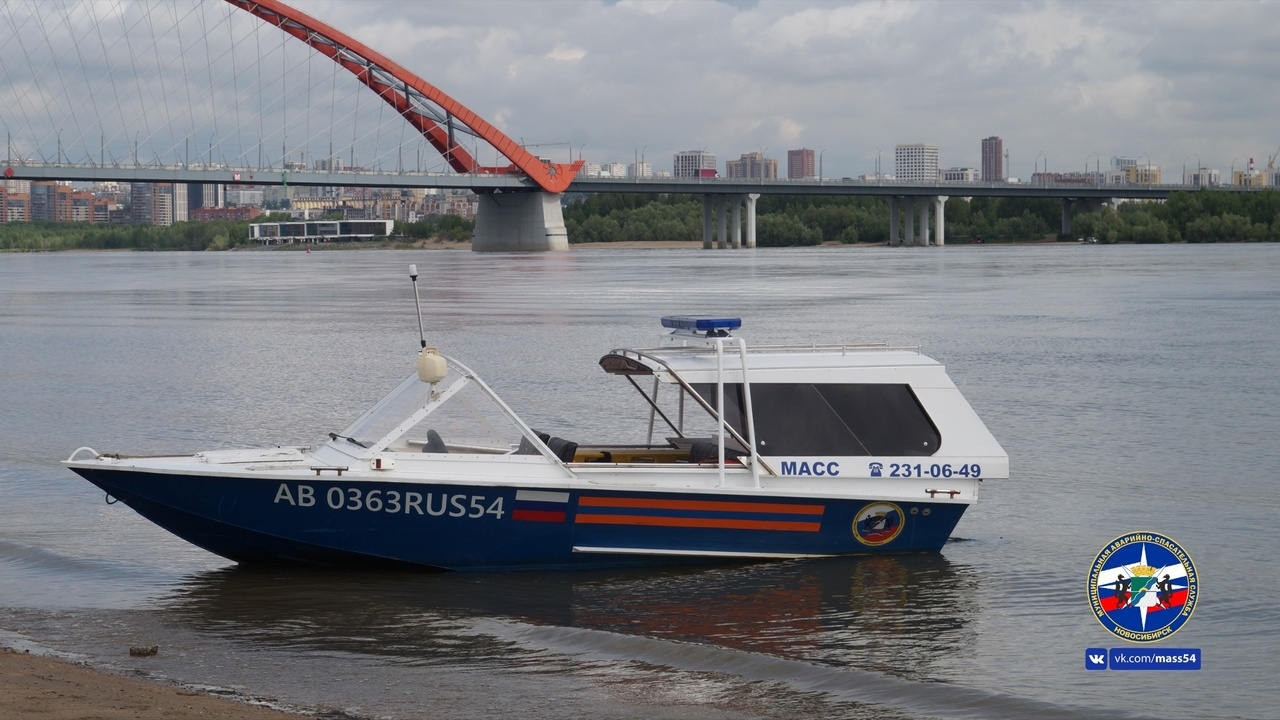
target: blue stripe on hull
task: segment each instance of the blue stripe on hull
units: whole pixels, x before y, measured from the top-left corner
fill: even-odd
[[[900,504],[904,514],[901,531],[887,543],[872,545],[859,541],[854,529],[855,518],[875,501],[766,498],[751,495],[703,496],[665,492],[565,490],[568,503],[537,503],[537,512],[529,512],[530,503],[516,501],[516,488],[350,481],[331,478],[297,481],[174,475],[80,467],[74,470],[164,529],[211,552],[241,563],[293,562],[326,565],[406,564],[444,569],[603,567],[671,564],[684,561],[724,561],[725,557],[711,557],[573,552],[574,547],[717,553],[833,555],[940,550],[966,506],[925,502]]]

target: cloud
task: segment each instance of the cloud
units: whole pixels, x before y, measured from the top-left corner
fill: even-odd
[[[556,62],[569,63],[574,63],[580,61],[587,56],[587,52],[581,48],[573,47],[563,44],[559,44],[548,53],[545,57]]]

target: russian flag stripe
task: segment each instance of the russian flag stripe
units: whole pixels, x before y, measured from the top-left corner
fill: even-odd
[[[512,511],[512,519],[520,521],[547,522],[563,522],[567,514],[563,511],[552,511],[518,508]]]
[[[542,491],[518,489],[515,498],[517,502],[524,501],[554,503],[567,503],[571,494],[566,492]]]

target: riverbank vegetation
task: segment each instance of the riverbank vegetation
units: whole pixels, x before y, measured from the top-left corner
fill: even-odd
[[[945,202],[946,241],[952,243],[988,243],[1040,241],[1047,238],[1065,240],[1091,236],[1105,243],[1280,241],[1280,191],[1271,190],[1249,193],[1204,191],[1172,194],[1167,202],[1128,202],[1096,212],[1084,206],[1073,209],[1073,233],[1060,238],[1061,202],[1057,199],[952,197]],[[826,243],[886,243],[889,238],[889,220],[885,201],[881,198],[816,196],[763,196],[757,202],[757,246],[802,246]],[[702,204],[699,196],[599,195],[574,200],[564,209],[570,243],[702,239]]]
[[[256,243],[250,239],[248,222],[215,221],[205,223],[185,222],[163,227],[143,225],[103,225],[84,223],[23,222],[0,224],[0,251],[24,251],[35,252],[83,250],[203,251],[256,247]],[[434,240],[453,242],[469,242],[475,222],[452,216],[431,216],[414,223],[397,223],[388,244]],[[271,214],[255,218],[252,222],[287,222],[293,219],[286,214]]]
[[[1237,242],[1280,241],[1280,190],[1245,193],[1204,191],[1172,194],[1167,202],[1128,202],[1096,212],[1082,206],[1073,210],[1071,236],[1058,237],[1062,203],[1056,199],[950,197],[946,203],[946,241],[951,244],[1020,242],[1091,237],[1102,243]],[[169,227],[75,223],[0,223],[0,251],[112,250],[223,250],[252,246],[247,222],[180,223]],[[563,210],[570,243],[591,243],[702,240],[702,198],[693,195],[599,194],[572,198]],[[889,240],[889,220],[885,201],[877,197],[763,196],[757,201],[757,245],[764,247],[809,246],[826,243],[883,244]],[[380,245],[395,247],[405,243],[469,241],[475,222],[452,216],[431,216],[414,223],[395,223],[394,238]],[[256,222],[289,220],[287,215],[257,217]]]
[[[1123,203],[1116,209],[1104,208],[1102,213],[1077,213],[1073,219],[1073,234],[1082,237],[1093,237],[1103,243],[1129,242],[1138,243],[1188,242],[1195,243],[1280,241],[1280,191],[1267,190],[1247,193],[1230,193],[1207,191],[1172,194],[1166,203]]]

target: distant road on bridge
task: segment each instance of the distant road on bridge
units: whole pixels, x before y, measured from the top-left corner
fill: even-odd
[[[1192,184],[1138,185],[1037,184],[986,182],[924,184],[851,180],[735,180],[719,178],[577,178],[569,185],[567,192],[600,193],[648,193],[704,195],[815,195],[893,197],[916,196],[1008,197],[1091,199],[1166,199],[1172,192],[1200,190]],[[538,186],[523,175],[355,171],[331,172],[242,169],[175,165],[169,166],[150,165],[140,166],[29,163],[11,165],[14,179],[35,180],[210,183],[257,185],[282,185],[387,188],[431,188],[494,191],[538,190]],[[1260,188],[1218,186],[1205,189],[1226,192],[1257,192]]]

